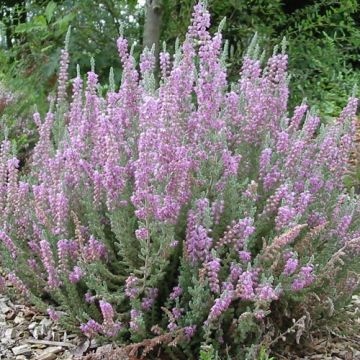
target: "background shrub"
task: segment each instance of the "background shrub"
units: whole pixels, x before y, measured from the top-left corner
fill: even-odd
[[[134,44],[133,53],[135,59],[139,61],[146,17],[144,3],[133,0],[75,1],[41,1],[5,0],[0,10],[0,76],[9,90],[19,94],[16,104],[8,107],[2,122],[8,129],[10,137],[20,150],[28,152],[27,147],[31,149],[36,139],[33,131],[19,137],[19,130],[24,123],[29,130],[34,130],[28,120],[35,104],[41,115],[46,115],[47,97],[55,91],[60,53],[63,39],[68,27],[72,27],[72,40],[70,46],[72,56],[71,77],[76,75],[76,64],[79,64],[84,73],[90,70],[89,58],[94,56],[97,66],[97,72],[101,84],[105,84],[110,68],[114,68],[115,80],[120,81],[121,69],[116,61],[116,48],[113,39],[119,36],[120,24],[125,35]],[[261,46],[266,52],[266,58],[270,56],[274,45],[279,44],[284,36],[288,39],[289,69],[292,76],[290,103],[291,107],[299,104],[305,96],[309,104],[318,108],[323,120],[338,116],[359,76],[358,50],[359,46],[359,6],[356,0],[333,1],[323,0],[290,1],[256,0],[250,2],[209,0],[209,9],[213,19],[212,33],[216,31],[218,25],[225,16],[228,20],[222,33],[229,42],[230,54],[227,64],[229,77],[234,81],[238,80],[241,60],[254,33],[258,33]],[[161,40],[169,43],[168,51],[173,54],[173,45],[177,37],[183,42],[195,0],[168,0],[158,2],[161,6],[162,15]]]

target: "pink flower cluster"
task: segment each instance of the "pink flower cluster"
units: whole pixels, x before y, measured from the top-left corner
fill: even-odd
[[[192,20],[184,42],[172,57],[165,49],[160,55],[160,80],[156,89],[156,60],[151,50],[145,50],[140,57],[140,72],[123,36],[116,41],[122,69],[121,87],[116,91],[112,72],[108,92],[103,96],[99,90],[99,80],[93,64],[85,79],[78,73],[72,84],[72,97],[68,99],[68,73],[69,55],[66,47],[62,52],[57,98],[43,120],[37,112],[33,117],[39,132],[39,139],[33,151],[29,173],[19,178],[19,161],[11,155],[11,142],[3,141],[0,152],[0,247],[9,267],[6,279],[21,294],[38,296],[43,290],[57,301],[70,301],[73,293],[83,300],[80,308],[68,315],[72,324],[82,318],[81,330],[88,338],[98,335],[116,337],[122,328],[134,337],[146,337],[153,326],[152,334],[170,332],[190,340],[205,322],[207,332],[213,324],[221,334],[222,314],[232,311],[236,316],[244,309],[259,322],[269,314],[271,303],[280,299],[284,292],[306,294],[307,289],[319,279],[320,261],[359,236],[360,205],[358,199],[345,191],[342,180],[347,173],[346,165],[353,147],[357,99],[352,96],[337,120],[320,126],[320,119],[303,104],[289,114],[287,107],[288,97],[287,55],[276,50],[263,67],[257,56],[258,48],[253,43],[244,59],[239,80],[230,86],[226,77],[226,66],[222,50],[221,29],[210,35],[210,15],[202,1],[195,6]],[[60,314],[50,308],[49,314],[55,321]],[[349,259],[358,254],[356,247],[352,254],[345,252]],[[306,245],[320,244],[318,250]]]
[[[89,337],[93,337],[99,334],[103,334],[110,337],[113,337],[117,335],[122,326],[121,323],[114,321],[114,312],[113,308],[110,304],[105,301],[101,300],[99,303],[101,312],[102,314],[103,320],[102,324],[97,323],[94,319],[90,319],[87,323],[81,324],[80,329],[85,335]]]

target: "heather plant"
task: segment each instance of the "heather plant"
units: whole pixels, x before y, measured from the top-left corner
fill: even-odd
[[[0,168],[1,240],[2,262],[13,291],[23,296],[64,326],[85,336],[118,343],[132,354],[151,356],[153,350],[170,352],[177,358],[267,358],[266,352],[282,338],[298,343],[311,329],[329,325],[337,311],[345,306],[359,285],[360,217],[359,199],[355,194],[346,192],[342,182],[353,146],[357,100],[352,96],[337,120],[326,125],[303,102],[290,114],[287,109],[288,85],[286,45],[284,41],[265,64],[254,39],[243,61],[240,80],[229,85],[226,74],[226,46],[222,47],[221,25],[213,36],[209,35],[210,15],[201,1],[196,7],[183,45],[177,44],[173,60],[165,48],[160,54],[160,81],[158,85],[154,75],[156,61],[152,50],[145,49],[137,68],[127,41],[121,36],[116,42],[123,70],[121,84],[118,89],[111,71],[108,93],[101,93],[94,65],[84,81],[79,72],[72,82],[72,99],[67,99],[69,53],[66,45],[62,53],[57,96],[51,102],[44,120],[35,112],[34,120],[39,130],[39,140],[34,150],[29,171],[19,174],[19,162],[13,155],[8,141],[2,142]]]

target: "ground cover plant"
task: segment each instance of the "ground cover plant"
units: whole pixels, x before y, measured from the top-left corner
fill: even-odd
[[[209,35],[210,15],[202,1],[195,6],[192,20],[183,45],[177,44],[173,60],[165,48],[160,55],[160,82],[155,79],[156,60],[151,49],[143,51],[138,71],[126,38],[120,37],[116,42],[123,70],[121,84],[118,89],[111,71],[108,93],[100,92],[94,63],[84,82],[80,73],[72,81],[72,98],[67,96],[69,54],[66,46],[62,52],[58,90],[44,119],[33,114],[40,134],[29,166],[22,172],[7,140],[2,143],[0,160],[1,260],[7,272],[5,281],[13,285],[13,289],[68,328],[105,341],[113,341],[139,356],[147,357],[164,352],[181,359],[246,358],[266,357],[266,352],[283,337],[298,343],[311,329],[329,325],[359,287],[360,216],[358,195],[345,191],[342,181],[353,145],[357,99],[352,96],[337,120],[324,125],[304,102],[288,113],[287,102],[289,94],[285,43],[265,62],[254,39],[243,61],[240,81],[229,85],[226,75],[227,46],[222,44],[221,26],[213,36]]]

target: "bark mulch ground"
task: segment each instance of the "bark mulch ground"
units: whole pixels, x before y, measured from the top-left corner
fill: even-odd
[[[10,300],[6,295],[0,295],[0,359],[13,360],[76,360],[80,359],[87,360],[137,360],[132,357],[128,357],[123,349],[115,348],[111,344],[99,347],[95,343],[74,334],[67,333],[45,315],[39,313],[32,307],[21,302],[17,303]],[[344,330],[359,327],[360,323],[360,296],[354,296],[351,304],[346,310],[349,316],[347,322],[325,333],[313,334],[310,342],[301,348],[295,349],[289,349],[274,354],[276,360],[360,360],[360,333],[354,333],[347,331],[348,335],[343,337]]]

